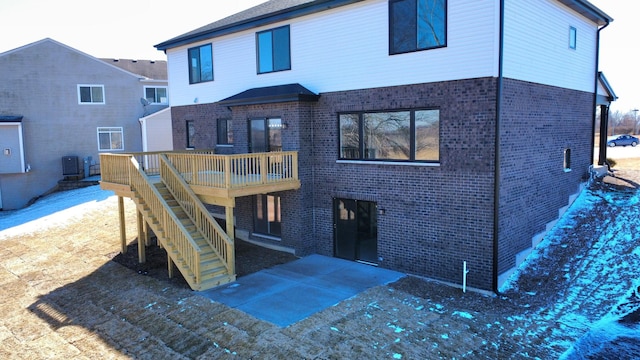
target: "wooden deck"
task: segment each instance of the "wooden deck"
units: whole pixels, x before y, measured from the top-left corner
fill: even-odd
[[[148,228],[152,229],[162,247],[167,250],[170,277],[176,266],[194,290],[203,290],[235,280],[234,227],[228,225],[226,230],[221,228],[202,203],[225,206],[226,224],[234,224],[233,210],[236,197],[296,189],[300,187],[297,164],[297,152],[278,152],[231,155],[218,155],[205,151],[165,152],[120,154],[101,154],[101,189],[114,191],[119,197],[121,251],[126,252],[126,239],[124,225],[124,213],[122,197],[133,198],[138,210],[138,240],[139,262],[145,262],[145,246],[148,242]]]
[[[255,153],[232,155],[216,155],[211,152],[159,152],[120,154],[101,154],[101,189],[114,191],[118,196],[133,197],[128,164],[131,158],[135,158],[147,176],[156,181],[160,181],[160,155],[166,155],[169,160],[198,197],[205,203],[209,204],[224,205],[236,197],[300,189],[300,182],[298,176],[298,155],[296,151],[282,152]]]

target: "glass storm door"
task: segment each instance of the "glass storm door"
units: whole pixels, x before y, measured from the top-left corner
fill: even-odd
[[[277,237],[281,237],[281,202],[279,196],[263,194],[255,195],[254,204],[254,232],[259,234]],[[252,119],[249,124],[250,152],[257,152],[282,151],[281,133],[282,127],[282,121],[278,118],[264,118],[260,119]]]
[[[371,263],[377,263],[377,205],[373,202],[344,199],[334,199],[334,246],[335,256],[341,258],[366,262]]]

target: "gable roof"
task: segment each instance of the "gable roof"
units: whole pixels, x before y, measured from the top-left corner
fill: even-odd
[[[617,100],[618,98],[610,84],[602,72],[598,72],[598,85],[597,100],[597,104],[601,105],[602,104],[608,104],[612,102]]]
[[[608,15],[601,10],[590,3],[586,0],[557,0],[561,3],[567,6],[573,10],[589,19],[600,26],[610,23],[613,19]]]
[[[83,52],[64,44],[50,38],[44,38],[44,39],[1,53],[0,52],[0,57],[6,56],[12,54],[22,51],[31,47],[37,46],[46,43],[51,43],[83,56],[96,62],[104,66],[108,66],[134,77],[137,79],[141,79],[145,78],[143,75],[137,74],[120,67],[115,66],[102,60]]]
[[[159,50],[163,50],[206,39],[213,38],[261,26],[326,10],[362,1],[365,0],[271,0],[199,28],[156,45],[154,46]]]
[[[167,71],[167,62],[162,60],[143,60],[127,59],[105,58],[101,58],[101,60],[109,64],[120,68],[132,73],[140,75],[149,79],[160,80],[168,80]]]
[[[217,37],[269,24],[310,14],[362,1],[365,0],[271,0],[217,21],[158,44],[154,46],[159,50],[165,50],[203,40]],[[614,20],[596,7],[585,0],[557,0],[560,2],[599,25],[604,25]]]

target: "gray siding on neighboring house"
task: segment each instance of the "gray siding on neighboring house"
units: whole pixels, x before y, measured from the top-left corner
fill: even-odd
[[[90,156],[95,164],[99,163],[97,127],[123,127],[124,152],[142,151],[139,119],[145,110],[140,102],[144,89],[137,75],[126,72],[50,39],[46,39],[0,55],[0,113],[22,115],[25,161],[32,170],[27,173],[7,175],[0,175],[0,188],[4,210],[23,207],[32,199],[57,187],[58,181],[63,179],[62,156],[77,156],[80,161],[79,168],[83,168],[82,159]],[[104,86],[105,104],[78,104],[78,84]]]

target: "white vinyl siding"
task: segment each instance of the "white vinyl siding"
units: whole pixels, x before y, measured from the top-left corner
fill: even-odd
[[[504,77],[578,90],[592,92],[594,88],[597,28],[595,24],[577,14],[555,0],[505,0]],[[570,26],[577,29],[577,49],[570,49],[568,42],[568,33]]]
[[[388,0],[374,0],[358,3],[218,38],[171,49],[167,51],[170,91],[172,95],[172,102],[175,106],[214,102],[251,88],[294,83],[299,83],[317,93],[492,76],[497,76],[498,52],[497,26],[499,22],[498,1],[448,0],[448,14],[447,47],[404,54],[389,56]],[[291,48],[291,71],[256,75],[256,32],[290,24]],[[187,49],[205,43],[213,43],[215,82],[189,85],[187,57]],[[566,46],[566,30],[564,36]]]

